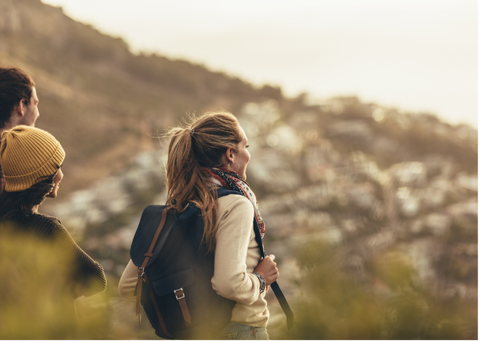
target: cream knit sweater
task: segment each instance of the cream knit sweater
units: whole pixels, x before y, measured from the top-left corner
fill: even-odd
[[[214,275],[212,279],[212,287],[220,295],[237,302],[232,312],[231,321],[257,327],[264,327],[268,324],[269,314],[265,297],[265,293],[260,294],[260,283],[258,279],[253,273],[254,268],[258,265],[260,258],[259,246],[255,239],[255,234],[253,230],[253,222],[254,212],[251,202],[246,198],[240,195],[229,195],[218,199],[218,228],[216,236]],[[137,268],[130,260],[119,282],[119,294],[125,298],[135,298],[134,293],[137,280]]]

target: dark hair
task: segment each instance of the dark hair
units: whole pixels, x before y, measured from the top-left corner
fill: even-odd
[[[53,180],[57,173],[56,171],[55,174],[49,176],[45,176],[43,180],[35,184],[31,187],[23,191],[15,192],[7,192],[4,190],[0,195],[0,220],[11,218],[22,218],[30,216],[33,212],[33,207],[41,204],[49,193],[53,190],[55,185]]]
[[[32,89],[35,85],[35,84],[31,77],[22,70],[18,68],[0,68],[0,129],[4,128],[7,122],[10,120],[11,114],[15,106],[23,99],[29,104],[32,93]]]
[[[222,154],[230,148],[237,152],[237,146],[243,138],[238,121],[232,113],[224,112],[218,113],[208,113],[198,118],[193,117],[187,127],[179,127],[171,129],[167,135],[171,137],[168,148],[168,159],[166,169],[167,204],[172,206],[178,212],[183,211],[187,203],[192,202],[201,210],[204,224],[204,239],[210,252],[214,251],[215,244],[216,224],[217,213],[216,208],[216,191],[212,191],[212,182],[202,167],[217,167],[222,166]]]

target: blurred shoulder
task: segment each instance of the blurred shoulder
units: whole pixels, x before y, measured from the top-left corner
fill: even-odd
[[[38,229],[42,230],[42,232],[39,232],[52,237],[58,238],[62,238],[72,239],[71,235],[66,228],[58,218],[51,216],[43,214],[38,213],[33,215],[32,216],[32,224]]]
[[[38,213],[31,215],[31,221],[37,223],[59,228],[62,227],[64,228],[61,221],[58,218],[51,216],[39,213]]]
[[[10,231],[19,236],[22,236],[26,238],[39,238],[49,240],[57,239],[60,236],[70,236],[67,230],[57,218],[39,213],[35,213],[28,216],[12,219],[8,221],[11,228]]]

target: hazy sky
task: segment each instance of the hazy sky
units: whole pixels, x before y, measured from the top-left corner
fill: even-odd
[[[226,72],[256,84],[268,83],[281,86],[287,96],[294,96],[303,91],[320,100],[339,95],[358,95],[362,101],[374,101],[381,105],[396,107],[404,111],[425,111],[436,114],[443,120],[453,123],[470,123],[477,128],[478,66],[478,8],[476,0],[215,0],[43,0],[43,2],[63,7],[65,13],[76,20],[91,24],[104,33],[124,38],[133,51],[155,52],[173,58],[180,58],[205,65],[213,70]]]

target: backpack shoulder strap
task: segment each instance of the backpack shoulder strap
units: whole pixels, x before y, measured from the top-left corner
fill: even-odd
[[[272,289],[284,312],[287,318],[287,326],[289,330],[293,327],[294,321],[294,315],[286,299],[277,282],[276,281],[271,284]],[[260,232],[257,222],[254,217],[254,226],[255,238],[259,246],[260,250],[261,259],[265,258],[266,254]],[[218,196],[219,197],[225,196],[231,194],[242,195],[241,193],[231,190],[223,188],[217,188]]]
[[[286,316],[287,320],[287,326],[289,330],[293,327],[294,321],[294,315],[284,295],[277,282],[278,281],[274,281],[271,285],[273,291]],[[265,258],[266,255],[260,231],[256,220],[254,218],[254,226],[255,238],[260,247],[260,252],[262,259]]]

